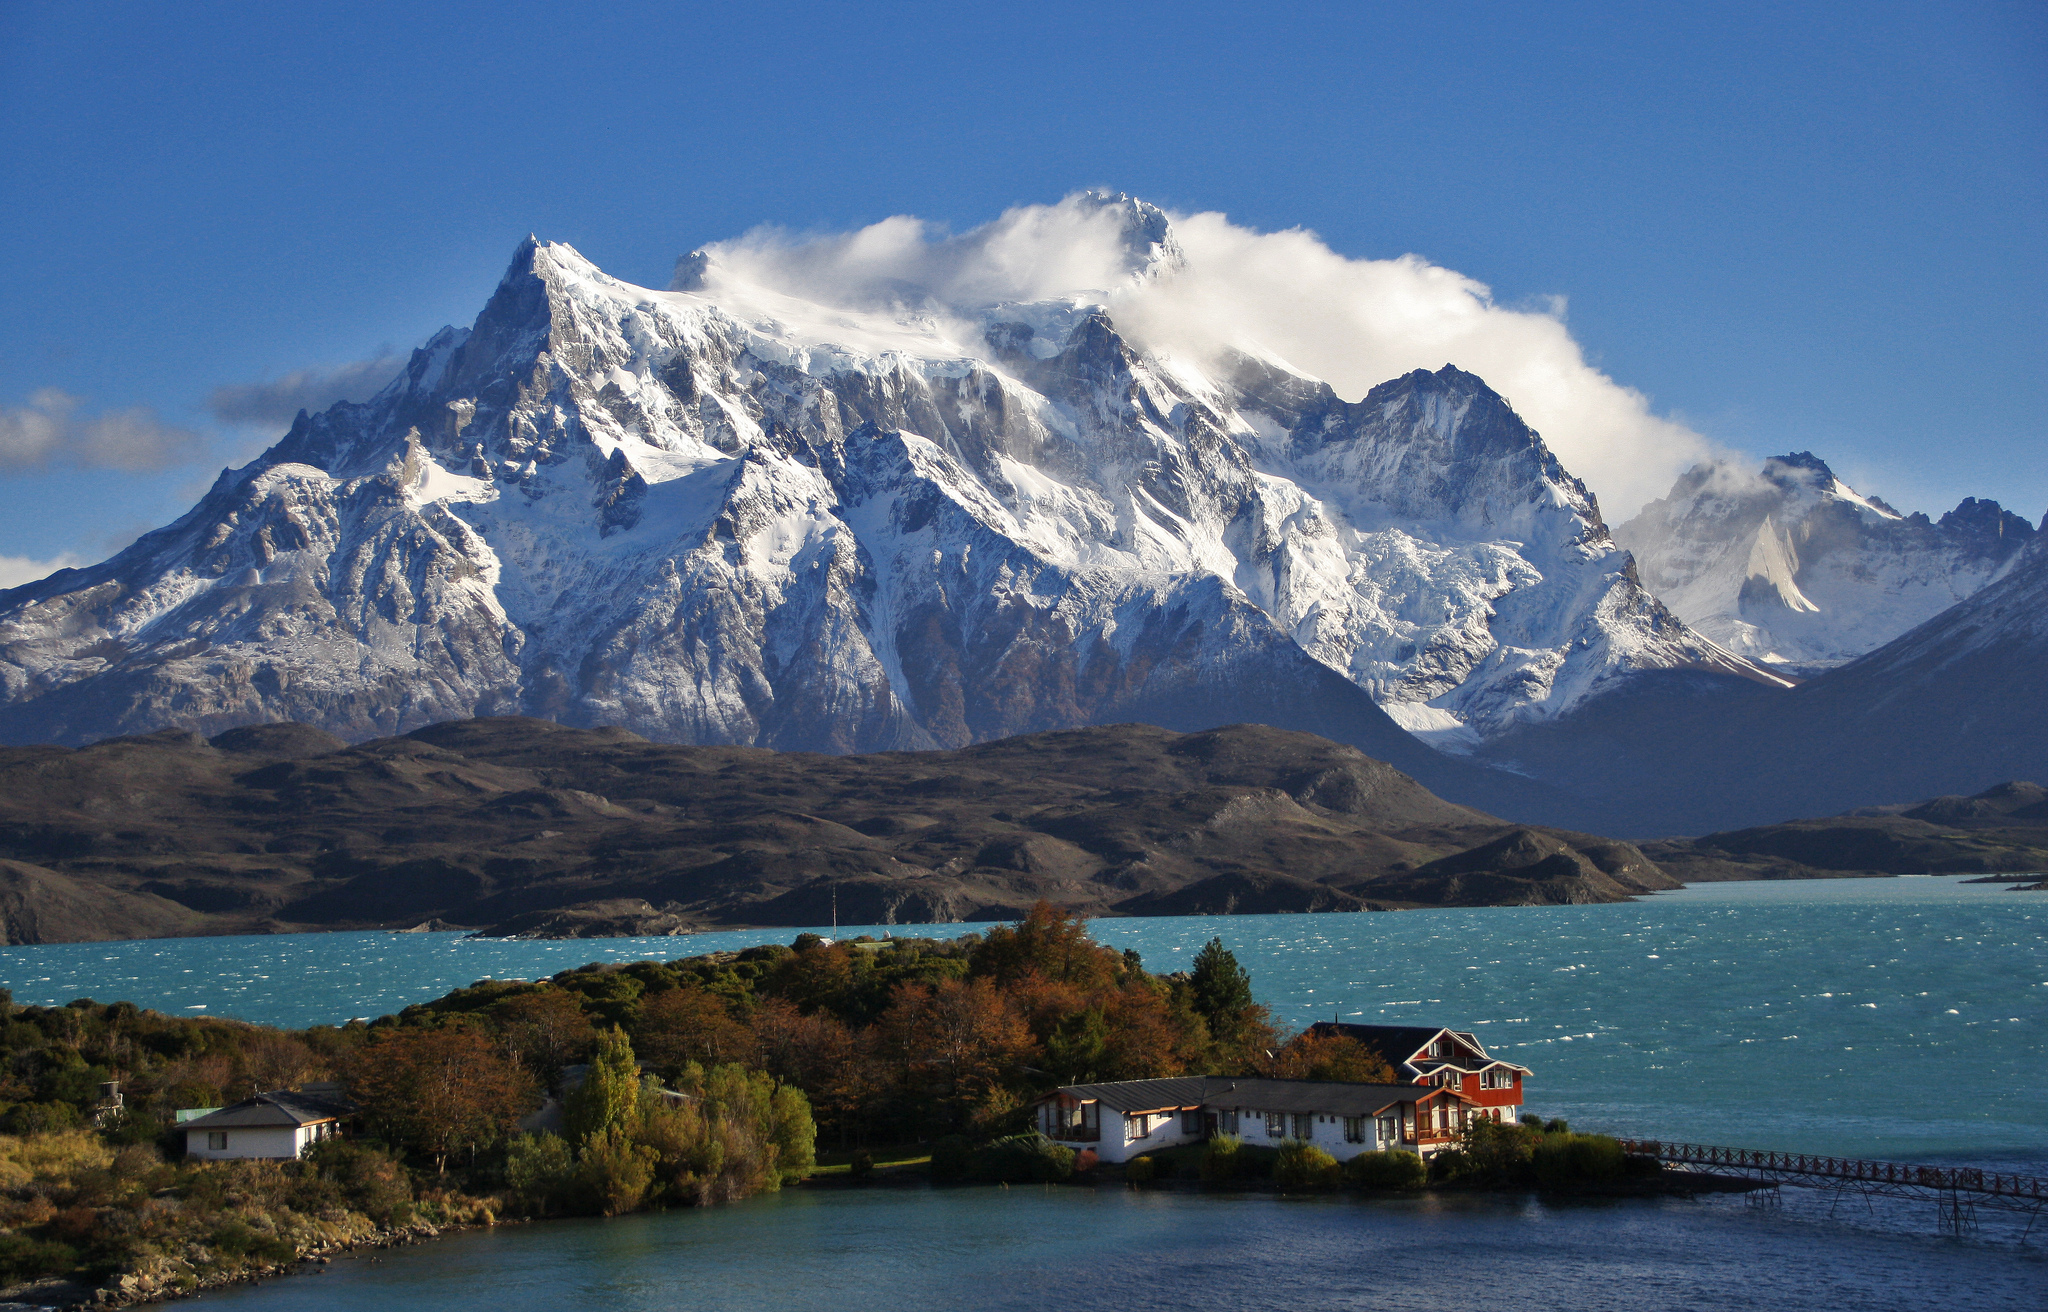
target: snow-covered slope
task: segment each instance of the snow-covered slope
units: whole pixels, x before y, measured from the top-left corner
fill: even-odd
[[[1697,466],[1681,477],[1670,494],[1615,530],[1615,539],[1634,554],[1645,585],[1690,626],[1744,657],[1807,672],[1835,666],[1873,650],[1977,591],[2000,574],[2035,530],[2026,519],[1971,497],[1933,523],[1923,514],[1902,515],[1879,499],[1860,496],[1809,452],[1768,459],[1757,475],[1721,463]]]
[[[654,291],[611,279],[566,246],[527,242],[471,330],[444,329],[382,395],[300,420],[263,458],[224,474],[192,512],[104,563],[0,594],[0,733],[18,742],[294,718],[359,738],[468,714],[519,711],[577,724],[617,724],[658,739],[845,751],[951,745],[1041,729],[1140,717],[1181,728],[1246,719],[1328,730],[1386,756],[1404,741],[1364,697],[1439,744],[1468,746],[1514,722],[1551,716],[1633,670],[1700,667],[1755,673],[1687,630],[1640,586],[1586,491],[1484,382],[1450,367],[1392,380],[1354,405],[1274,361],[1153,359],[1131,348],[1090,291],[1028,304],[937,306],[911,289],[893,312],[854,314],[743,283],[701,255],[680,260],[674,290]],[[1127,278],[1173,277],[1178,253],[1163,213],[1125,197],[1094,197],[1125,231]]]

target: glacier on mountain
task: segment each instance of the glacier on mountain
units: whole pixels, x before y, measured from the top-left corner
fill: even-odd
[[[1740,655],[1806,675],[1850,661],[1930,619],[2002,576],[2036,529],[1995,502],[1969,498],[1934,522],[1923,514],[1902,514],[1879,498],[1860,495],[1810,452],[1768,459],[1754,475],[1725,462],[1702,463],[1682,476],[1669,494],[1614,530],[1615,539],[1634,554],[1644,583],[1688,625]]]
[[[1771,677],[1687,628],[1642,586],[1586,488],[1481,379],[1450,366],[1396,377],[1352,404],[1279,360],[1242,352],[1204,361],[1139,350],[1117,330],[1100,287],[1027,301],[941,302],[926,288],[896,287],[886,310],[819,304],[740,278],[705,251],[684,257],[665,292],[612,279],[567,246],[528,239],[471,329],[443,329],[378,397],[300,417],[271,451],[220,478],[192,511],[105,562],[0,594],[0,735],[17,742],[299,719],[357,739],[465,715],[516,712],[628,728],[656,739],[840,751],[949,746],[1033,730],[1138,718],[1189,727],[1234,720],[1379,714],[1327,708],[1365,696],[1422,739],[1455,750],[1568,709],[1633,671],[1693,667]],[[1099,281],[1174,278],[1180,258],[1166,215],[1121,195],[1081,200],[1121,234],[1122,257]]]

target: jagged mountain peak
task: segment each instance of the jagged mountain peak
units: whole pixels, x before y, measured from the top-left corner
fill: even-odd
[[[1690,633],[1642,590],[1586,491],[1484,381],[1451,365],[1390,381],[1356,404],[1273,362],[1162,363],[1123,338],[1104,303],[1082,295],[991,302],[970,315],[934,315],[896,295],[870,310],[812,301],[769,286],[776,248],[707,248],[668,292],[613,280],[567,245],[527,238],[472,327],[438,333],[373,400],[303,416],[269,453],[223,478],[192,513],[83,577],[0,599],[0,733],[71,741],[175,723],[210,729],[288,718],[357,738],[460,715],[512,711],[679,741],[847,750],[949,745],[1040,729],[1132,718],[1188,727],[1239,720],[1328,729],[1378,755],[1426,770],[1429,755],[1390,721],[1451,748],[1568,707],[1635,670],[1706,664],[1744,668]],[[1168,268],[1177,252],[1164,212],[1122,194],[1090,193],[1031,221],[1112,225],[1123,276]],[[941,289],[959,305],[989,285],[961,273]],[[985,232],[941,255],[959,267],[997,238]]]
[[[2034,527],[1992,502],[1969,498],[1937,523],[1922,514],[1904,515],[1880,498],[1860,493],[1842,481],[1822,459],[1804,451],[1768,459],[1753,473],[1723,461],[1697,466],[1679,479],[1670,494],[1615,530],[1615,539],[1634,554],[1644,583],[1687,623],[1739,654],[1809,674],[1856,658],[1951,606],[2000,576]]]

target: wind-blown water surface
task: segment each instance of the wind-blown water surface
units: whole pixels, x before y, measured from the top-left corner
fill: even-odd
[[[1256,992],[1290,1028],[1330,1016],[1471,1028],[1495,1051],[1533,1068],[1530,1108],[1586,1127],[1662,1138],[1914,1160],[1957,1159],[2048,1174],[2048,898],[1948,880],[1906,878],[1699,885],[1628,904],[1319,915],[1101,920],[1092,927],[1102,942],[1138,949],[1152,970],[1182,969],[1205,940],[1219,935],[1251,971]],[[454,934],[341,934],[166,940],[0,949],[0,980],[23,1002],[59,1003],[82,996],[294,1026],[382,1014],[483,978],[537,977],[594,960],[664,959],[794,937],[787,929],[724,932],[687,938],[520,942],[469,940]],[[971,926],[896,927],[893,932],[955,934]]]

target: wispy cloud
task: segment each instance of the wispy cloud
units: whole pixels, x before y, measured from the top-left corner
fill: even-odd
[[[0,590],[8,589],[39,580],[58,569],[86,564],[83,558],[67,552],[46,560],[22,556],[0,555]]]
[[[197,432],[163,422],[152,408],[137,407],[86,414],[79,412],[84,399],[50,387],[35,392],[24,407],[0,407],[0,470],[15,473],[36,472],[57,466],[145,471],[162,470],[196,458],[204,449],[204,440]]]
[[[278,427],[290,425],[300,410],[318,413],[340,400],[366,401],[396,377],[408,358],[406,353],[385,349],[375,357],[328,368],[310,368],[293,371],[273,381],[220,386],[212,392],[207,403],[215,418],[225,424]]]
[[[1413,255],[1392,259],[1349,259],[1307,230],[1260,232],[1213,212],[1171,216],[1181,258],[1160,260],[1154,276],[1133,276],[1153,231],[1133,225],[1097,197],[1077,194],[1055,205],[1018,206],[978,229],[955,235],[901,215],[849,234],[801,235],[766,229],[708,247],[710,290],[728,278],[821,303],[855,308],[894,303],[923,313],[1080,293],[1105,303],[1126,335],[1144,348],[1200,362],[1235,351],[1277,359],[1329,383],[1349,400],[1404,372],[1451,363],[1479,375],[1511,401],[1570,469],[1594,488],[1610,521],[1617,522],[1668,489],[1680,471],[1716,453],[1711,443],[1683,424],[1654,413],[1646,396],[1594,368],[1566,325],[1562,297],[1532,308],[1498,304],[1486,284]]]

